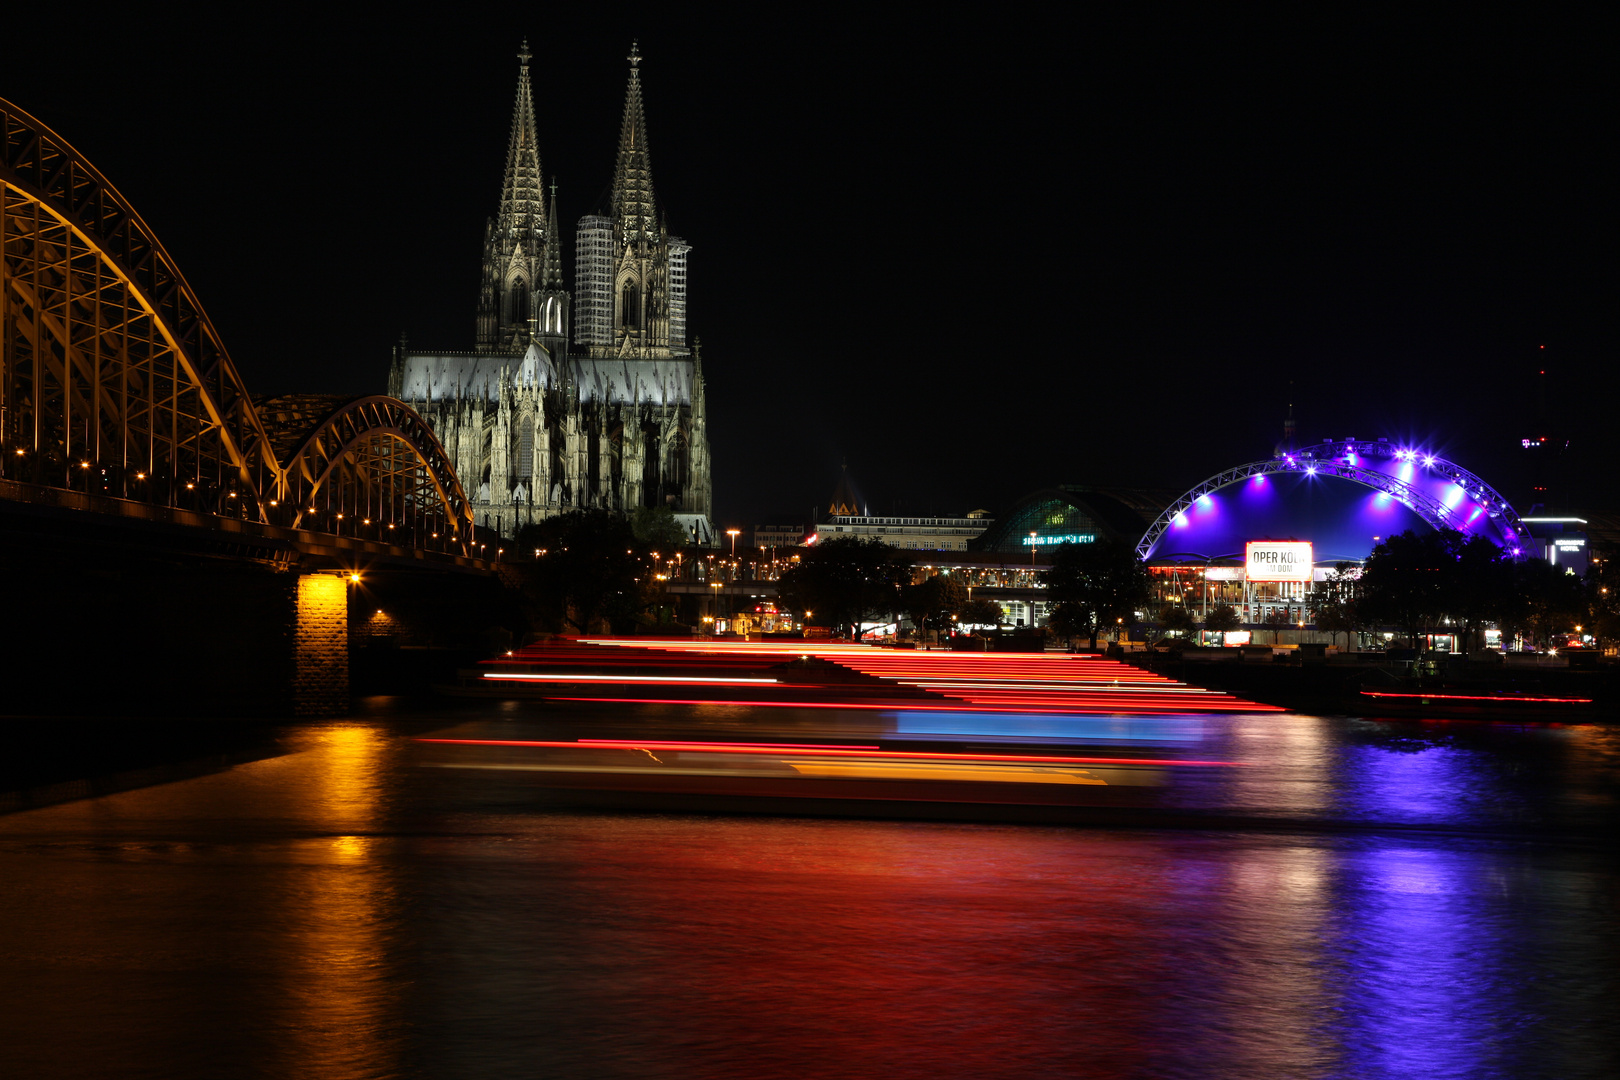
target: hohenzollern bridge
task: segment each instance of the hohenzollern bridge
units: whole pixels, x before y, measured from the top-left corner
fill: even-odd
[[[8,576],[27,574],[16,553],[44,552],[63,537],[114,536],[117,544],[277,570],[298,608],[285,636],[304,652],[292,659],[300,671],[320,666],[314,624],[301,612],[340,584],[347,589],[362,568],[391,567],[476,575],[487,566],[477,549],[467,499],[439,442],[423,419],[403,402],[382,395],[347,398],[311,394],[266,399],[252,395],[186,279],[138,213],[81,153],[34,117],[0,99],[0,473],[0,534],[8,534]],[[199,620],[219,619],[219,612],[192,612]]]

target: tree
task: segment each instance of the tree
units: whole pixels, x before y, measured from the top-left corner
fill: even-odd
[[[1370,621],[1395,625],[1405,630],[1413,647],[1418,649],[1424,631],[1447,621],[1462,629],[1465,650],[1481,637],[1485,621],[1511,619],[1534,606],[1515,582],[1524,580],[1523,563],[1515,563],[1486,538],[1444,529],[1422,535],[1409,531],[1397,534],[1374,546],[1360,576],[1357,612]],[[1521,606],[1514,597],[1526,600]]]
[[[1288,610],[1283,608],[1273,608],[1262,617],[1261,624],[1270,629],[1273,635],[1273,645],[1278,643],[1280,631],[1283,627],[1292,625],[1292,619]]]
[[[947,628],[952,614],[958,614],[967,602],[967,590],[960,580],[945,573],[929,575],[921,581],[907,584],[901,591],[901,604],[919,634],[931,626],[936,630]]]
[[[972,625],[993,625],[999,627],[1005,618],[1003,608],[993,601],[979,598],[966,602],[958,613],[961,622]]]
[[[1587,612],[1585,625],[1589,633],[1593,634],[1601,648],[1620,639],[1620,572],[1613,559],[1593,563],[1586,577],[1587,589]]]
[[[1167,604],[1160,613],[1159,624],[1166,633],[1184,637],[1196,629],[1197,623],[1193,614],[1183,603]]]
[[[865,623],[888,617],[902,608],[902,591],[912,578],[913,555],[874,538],[834,537],[805,550],[798,563],[782,573],[777,590],[790,609],[817,613],[818,619],[840,630],[848,626],[857,640]]]
[[[1396,626],[1406,631],[1412,648],[1419,648],[1423,631],[1440,622],[1452,585],[1446,579],[1447,563],[1455,560],[1441,533],[1417,534],[1409,530],[1389,537],[1373,548],[1364,564],[1361,582],[1363,611],[1374,621]]]
[[[1544,560],[1532,558],[1507,564],[1503,586],[1496,595],[1494,609],[1505,639],[1512,633],[1522,633],[1538,645],[1545,644],[1553,633],[1571,629],[1585,618],[1589,609],[1582,581],[1572,574]]]
[[[1333,636],[1344,632],[1348,651],[1351,634],[1360,630],[1365,623],[1358,606],[1360,568],[1351,562],[1339,562],[1326,580],[1315,583],[1307,600],[1317,628]]]
[[[1047,578],[1048,595],[1055,607],[1048,617],[1049,624],[1054,614],[1067,626],[1090,634],[1090,647],[1094,650],[1100,627],[1114,625],[1121,619],[1134,620],[1136,608],[1145,603],[1150,594],[1148,571],[1129,542],[1104,540],[1086,544],[1064,543],[1057,548]]]
[[[1462,652],[1470,653],[1483,648],[1485,623],[1496,619],[1497,598],[1513,575],[1515,563],[1509,555],[1483,536],[1463,537],[1460,533],[1443,532],[1445,548],[1453,557],[1444,574],[1443,595],[1445,613],[1452,623],[1462,628]]]
[[[1046,622],[1047,628],[1071,646],[1074,639],[1089,634],[1091,638],[1091,648],[1095,650],[1096,624],[1093,616],[1090,611],[1074,603],[1058,603],[1048,609]]]
[[[1227,604],[1218,604],[1208,610],[1204,620],[1204,631],[1215,633],[1224,633],[1240,629],[1242,624],[1235,608]]]
[[[667,504],[654,507],[641,507],[636,509],[631,519],[631,528],[636,538],[651,546],[652,550],[672,551],[690,542],[690,538]]]
[[[543,621],[560,628],[571,624],[579,633],[590,633],[602,620],[627,629],[644,605],[640,577],[644,575],[643,544],[637,540],[628,521],[618,515],[598,510],[565,513],[524,527],[518,534],[519,549],[545,551],[527,568],[526,592],[542,613]]]

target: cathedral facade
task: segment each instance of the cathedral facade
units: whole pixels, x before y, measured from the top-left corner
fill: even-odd
[[[695,543],[712,544],[711,485],[701,357],[687,341],[687,243],[668,233],[654,197],[637,50],[633,45],[621,133],[608,206],[579,220],[575,235],[573,292],[564,279],[555,186],[547,193],[540,166],[527,45],[520,53],[517,97],[497,216],[487,222],[474,351],[423,353],[397,347],[387,392],[409,403],[428,421],[450,456],[479,524],[511,536],[524,524],[578,509],[603,509],[629,515],[642,507],[669,507]]]

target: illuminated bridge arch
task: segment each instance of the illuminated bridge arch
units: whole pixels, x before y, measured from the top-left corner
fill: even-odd
[[[1476,475],[1440,457],[1418,450],[1398,447],[1384,440],[1366,441],[1350,439],[1313,445],[1272,459],[1242,465],[1211,476],[1176,499],[1154,521],[1137,546],[1137,555],[1143,559],[1170,554],[1158,550],[1167,533],[1188,523],[1188,513],[1219,490],[1249,479],[1281,475],[1343,479],[1383,494],[1412,511],[1434,529],[1452,529],[1472,535],[1483,535],[1516,556],[1524,550],[1530,538],[1527,528],[1504,497]]]
[[[426,421],[404,402],[378,394],[350,399],[328,396],[302,395],[263,401],[259,405],[287,468],[283,511],[272,512],[294,527],[443,550],[454,547],[460,551],[471,536],[472,511],[447,455]]]
[[[306,396],[255,402],[190,287],[152,231],[116,189],[66,141],[28,114],[0,98],[0,480],[252,521],[420,548],[466,552],[472,512],[443,449],[423,419],[401,401],[379,396],[352,399]]]
[[[150,228],[104,177],[64,140],[24,111],[0,99],[0,408],[0,443],[7,478],[265,521],[268,501],[283,483],[283,473],[236,368],[190,287]]]

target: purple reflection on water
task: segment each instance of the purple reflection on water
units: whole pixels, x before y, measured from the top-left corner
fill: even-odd
[[[1339,1037],[1347,1077],[1473,1077],[1500,1074],[1502,1014],[1514,1012],[1511,990],[1503,985],[1499,956],[1501,927],[1487,926],[1473,910],[1482,860],[1477,854],[1379,845],[1369,850],[1345,853],[1339,880],[1338,917],[1343,942],[1355,942],[1354,951],[1342,957],[1342,992],[1347,1005]]]
[[[1343,809],[1350,818],[1406,824],[1457,823],[1493,816],[1502,809],[1503,794],[1492,755],[1442,744],[1410,749],[1405,741],[1392,744],[1347,747],[1340,762],[1341,790],[1351,795]]]

